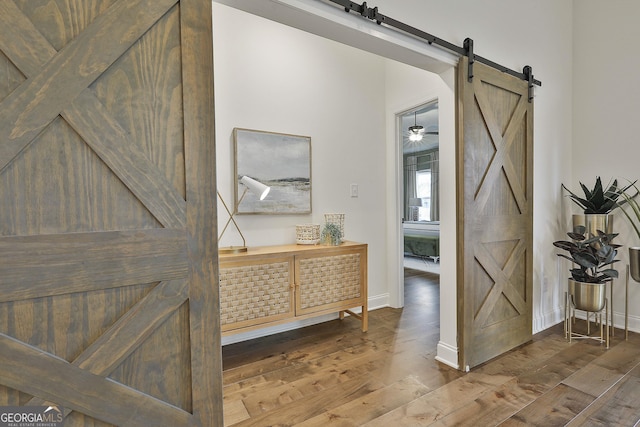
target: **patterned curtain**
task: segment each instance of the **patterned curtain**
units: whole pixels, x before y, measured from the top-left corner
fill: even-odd
[[[439,153],[436,149],[431,155],[431,202],[430,207],[431,221],[439,221]]]
[[[409,202],[411,198],[417,197],[416,188],[416,182],[417,160],[416,156],[406,156],[404,164],[404,190],[405,188],[404,196],[405,220],[410,221],[416,220],[418,218],[414,218],[414,214],[415,208],[411,207]]]

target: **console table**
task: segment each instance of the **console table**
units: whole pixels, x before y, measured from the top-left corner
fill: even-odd
[[[236,254],[221,254],[219,258],[220,270],[219,274],[221,325],[222,334],[227,335],[321,315],[338,312],[342,320],[345,313],[360,319],[363,333],[367,331],[368,325],[367,300],[367,244],[346,241],[337,246],[303,245],[285,245],[250,248],[247,252]],[[351,310],[357,307],[362,308],[359,314]]]

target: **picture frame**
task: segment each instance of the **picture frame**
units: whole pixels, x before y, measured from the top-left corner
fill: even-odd
[[[235,160],[234,164],[235,206],[238,214],[311,214],[311,137],[250,129],[234,128],[233,133]],[[270,187],[270,191],[265,199],[260,201],[257,196],[249,191],[245,192],[245,186],[239,182],[243,176],[247,176]]]

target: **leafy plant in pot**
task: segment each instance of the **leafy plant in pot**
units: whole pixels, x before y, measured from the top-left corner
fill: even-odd
[[[323,228],[321,235],[321,240],[324,244],[333,245],[340,245],[342,242],[342,233],[340,228],[338,224],[332,223],[326,223]]]
[[[623,204],[618,202],[619,197],[626,198],[622,195],[630,188],[635,186],[635,181],[624,187],[619,187],[617,179],[612,180],[605,192],[600,176],[597,176],[593,189],[589,189],[582,182],[580,185],[584,193],[584,197],[579,196],[570,190],[562,183],[562,188],[568,192],[570,199],[583,210],[584,214],[607,214]]]
[[[552,244],[557,247],[567,251],[570,255],[562,254],[557,255],[574,262],[578,266],[570,269],[571,277],[569,281],[569,293],[575,308],[590,312],[597,312],[603,310],[605,303],[605,284],[618,277],[618,271],[611,266],[620,260],[616,259],[618,245],[611,242],[618,234],[608,234],[598,229],[595,235],[586,232],[585,226],[577,226],[573,232],[567,233],[572,241],[557,241]]]
[[[613,233],[613,216],[611,212],[626,203],[625,192],[635,185],[635,181],[624,187],[620,187],[616,178],[606,186],[606,190],[602,183],[601,178],[597,176],[594,186],[591,190],[581,182],[580,185],[585,197],[582,197],[568,189],[563,183],[562,188],[568,192],[571,199],[584,213],[573,215],[573,225],[574,229],[581,225],[587,228],[585,230],[593,235],[597,235],[597,230],[602,230],[607,233]]]

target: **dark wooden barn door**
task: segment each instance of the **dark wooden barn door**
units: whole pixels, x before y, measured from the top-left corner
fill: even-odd
[[[458,106],[459,141],[458,146],[458,297],[458,328],[461,347],[460,360],[462,368],[473,367],[531,339],[532,333],[532,224],[533,194],[533,104],[528,102],[526,82],[476,62],[472,83],[467,80],[467,57],[459,63]]]
[[[221,424],[221,367],[218,311],[212,68],[211,0],[1,0],[0,5],[0,405],[60,404],[66,410],[65,426],[212,426]]]

